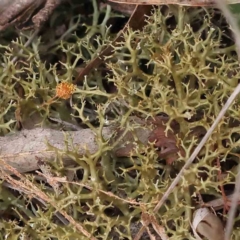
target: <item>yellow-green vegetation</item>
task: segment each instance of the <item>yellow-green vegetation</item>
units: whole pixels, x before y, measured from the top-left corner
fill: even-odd
[[[80,156],[77,152],[57,149],[55,162],[51,165],[52,171],[56,176],[65,176],[68,169],[63,167],[61,157],[64,152],[75,161],[75,182],[91,186],[92,190],[73,184],[62,184],[60,194],[56,195],[38,181],[31,180],[78,222],[82,223],[86,230],[98,239],[131,239],[139,224],[142,211],[154,215],[160,225],[164,227],[171,240],[193,239],[190,223],[193,211],[198,206],[196,194],[201,194],[205,202],[221,197],[220,186],[225,186],[228,193],[232,191],[239,162],[239,118],[240,98],[236,100],[210,138],[198,157],[186,172],[180,184],[176,187],[166,203],[158,212],[152,212],[158,199],[162,196],[198,143],[209,128],[237,84],[240,77],[238,61],[229,28],[220,13],[214,9],[190,8],[172,6],[155,8],[142,31],[134,31],[130,29],[124,33],[124,39],[115,46],[112,55],[99,67],[95,69],[81,82],[77,86],[71,100],[58,98],[51,101],[55,96],[58,84],[65,82],[72,83],[80,70],[86,66],[88,62],[98,55],[103,47],[108,45],[114,37],[109,22],[118,19],[120,15],[111,11],[109,7],[98,9],[96,0],[70,5],[66,4],[58,8],[40,34],[42,38],[36,39],[27,49],[23,46],[30,36],[28,31],[19,32],[9,29],[0,37],[0,134],[5,135],[12,131],[17,131],[20,122],[28,127],[28,117],[37,116],[37,124],[52,127],[48,117],[58,118],[76,124],[80,124],[95,131],[100,150],[93,155]],[[26,195],[19,196],[3,186],[0,193],[1,202],[0,239],[87,239],[70,225],[64,225],[54,216],[55,210],[50,206],[44,208],[33,200],[29,202]],[[153,144],[146,146],[136,143],[136,153],[129,157],[117,157],[108,141],[101,137],[101,128],[107,124],[113,124],[123,130],[131,130],[139,126],[128,121],[132,115],[143,119],[159,116],[167,116],[166,130],[175,133],[176,142],[179,152],[170,164],[165,157],[160,157]],[[134,200],[142,204],[131,204],[102,193],[98,190],[110,192],[121,198]],[[237,218],[232,239],[239,239],[239,222]],[[226,174],[225,179],[219,179],[218,159],[221,163],[221,171]],[[90,9],[85,13],[76,16],[76,11],[84,6]],[[16,61],[12,62],[14,56],[19,56]]]

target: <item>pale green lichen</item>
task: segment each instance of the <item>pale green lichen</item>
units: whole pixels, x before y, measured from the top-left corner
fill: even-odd
[[[87,154],[82,156],[76,152],[64,149],[54,149],[58,154],[52,165],[52,171],[64,177],[68,168],[63,167],[61,155],[66,154],[76,163],[77,167],[69,168],[77,173],[76,180],[93,188],[92,191],[74,184],[62,184],[62,193],[58,196],[48,195],[78,221],[84,225],[85,229],[98,239],[132,239],[132,234],[141,218],[142,208],[138,205],[130,204],[103,193],[98,190],[109,191],[122,198],[129,198],[141,202],[147,212],[154,215],[162,226],[164,226],[171,239],[194,239],[189,222],[192,217],[192,210],[197,207],[195,193],[201,193],[205,201],[221,197],[219,186],[233,184],[239,161],[239,97],[221,122],[192,166],[187,170],[181,183],[176,187],[165,205],[157,212],[153,212],[157,199],[162,196],[204,134],[208,130],[225,102],[236,86],[240,77],[239,67],[232,40],[227,38],[229,30],[222,19],[221,28],[215,20],[214,15],[221,15],[215,10],[192,9],[173,7],[160,7],[155,9],[149,18],[147,24],[142,31],[134,31],[130,29],[124,33],[124,40],[115,46],[112,56],[108,58],[108,71],[102,67],[92,70],[83,83],[79,85],[72,98],[73,104],[71,108],[67,100],[58,100],[51,104],[43,105],[55,95],[55,88],[59,82],[66,81],[72,82],[77,75],[76,67],[83,67],[98,54],[101,48],[109,43],[110,32],[106,28],[106,21],[111,14],[108,7],[98,11],[95,0],[93,1],[94,11],[91,18],[82,16],[78,17],[72,13],[68,20],[70,29],[57,39],[47,41],[51,28],[41,37],[47,42],[36,40],[19,56],[20,60],[13,64],[11,60],[22,47],[28,38],[23,34],[9,45],[5,44],[0,45],[1,57],[0,78],[0,106],[3,112],[0,116],[0,125],[1,135],[16,129],[15,111],[20,108],[23,123],[32,114],[38,113],[41,124],[49,124],[47,117],[57,117],[70,122],[81,122],[94,131],[100,150],[94,155]],[[170,118],[165,127],[172,132],[172,123],[176,123],[179,129],[177,135],[177,143],[182,150],[171,166],[166,164],[166,159],[159,157],[153,144],[143,146],[136,141],[137,151],[133,157],[116,158],[109,142],[102,137],[102,128],[107,121],[129,131],[140,126],[129,121],[131,114],[143,118],[166,115]],[[35,215],[22,211],[24,203],[19,201],[18,204],[9,204],[8,209],[11,218],[19,219],[21,223],[1,220],[1,239],[21,238],[25,234],[31,239],[86,239],[69,226],[63,226],[53,216],[54,209],[50,206],[45,212],[33,204],[28,205],[28,210]],[[223,171],[229,171],[228,176],[223,180],[218,179],[217,159],[221,159]],[[232,239],[238,239],[239,220],[237,218]],[[106,91],[104,84],[113,83],[117,91]],[[57,11],[51,21],[52,26],[61,13]],[[86,25],[91,20],[93,25],[87,25],[86,32],[77,29]],[[8,198],[2,194],[2,202],[9,203]],[[100,14],[104,15],[103,23],[98,22]],[[1,211],[5,214],[6,208],[1,206]]]

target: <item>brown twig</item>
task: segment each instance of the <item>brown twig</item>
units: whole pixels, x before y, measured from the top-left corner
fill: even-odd
[[[225,191],[222,183],[220,183],[219,189],[220,189],[222,196],[224,204],[223,213],[224,217],[226,213],[228,211],[229,211],[228,199],[225,193]],[[218,169],[219,169],[218,172],[218,181],[221,181],[221,174],[222,174],[220,162],[219,157],[217,157],[216,161]]]
[[[10,174],[6,173],[2,168],[1,171],[1,177],[14,186],[18,186],[24,190],[27,190],[29,193],[29,197],[41,198],[42,199],[46,202],[50,204],[64,216],[78,231],[89,239],[94,240],[96,240],[96,238],[86,231],[82,225],[74,220],[74,219],[63,210],[61,210],[58,206],[55,201],[51,200],[45,193],[40,190],[32,183],[25,177],[15,169],[9,165],[3,160],[0,157],[0,162],[2,166],[10,172],[15,175],[20,179],[18,180],[17,180],[11,177]]]

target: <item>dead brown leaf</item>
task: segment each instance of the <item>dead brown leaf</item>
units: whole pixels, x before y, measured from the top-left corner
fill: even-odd
[[[178,154],[179,150],[183,155],[183,151],[177,145],[177,141],[176,137],[177,131],[177,125],[175,124],[174,123],[172,127],[174,131],[173,133],[171,130],[166,131],[166,125],[165,127],[166,119],[166,118],[157,116],[159,117],[154,117],[156,118],[147,122],[151,123],[157,127],[151,132],[151,133],[148,139],[150,143],[154,143],[154,146],[159,149],[158,152],[159,157],[165,158],[167,163],[167,164],[171,165],[173,161],[177,159],[178,158]]]
[[[223,224],[219,217],[211,212],[210,209],[206,208],[201,208],[197,210],[196,210],[193,215],[193,219],[192,228],[195,236],[197,240],[202,240],[202,238],[198,235],[200,235],[205,238],[204,239],[213,240],[223,240],[224,238],[224,229]]]
[[[171,124],[174,132],[170,131],[170,130],[166,132],[166,128],[165,123],[167,122],[167,118],[160,116],[158,116],[153,119],[149,119],[146,121],[142,120],[141,124],[144,128],[144,125],[153,125],[154,129],[151,131],[141,128],[136,129],[132,132],[127,133],[124,138],[124,146],[116,150],[115,153],[117,157],[128,157],[131,155],[135,155],[135,150],[136,144],[134,139],[134,135],[138,134],[139,135],[144,135],[148,138],[141,142],[145,145],[147,145],[149,140],[150,143],[154,143],[154,146],[159,149],[157,152],[160,158],[166,158],[167,164],[171,165],[174,160],[178,158],[178,152],[180,151],[181,155],[184,155],[184,151],[177,146],[177,142],[176,137],[177,131],[178,131],[176,123]],[[125,131],[121,130],[123,131],[119,131],[119,135]],[[127,143],[126,141],[127,138]]]
[[[150,135],[149,138],[149,142],[154,142],[154,146],[158,148],[159,149],[158,152],[159,157],[166,158],[167,164],[171,165],[173,161],[178,157],[177,152],[178,154],[179,149],[177,146],[176,138],[174,134],[173,133],[169,131],[166,134],[165,132],[166,128],[163,126],[157,126]]]

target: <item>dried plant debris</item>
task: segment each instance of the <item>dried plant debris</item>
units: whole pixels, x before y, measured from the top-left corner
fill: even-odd
[[[0,14],[1,12],[0,21],[0,31],[1,31],[12,25],[14,25],[21,28],[31,20],[35,28],[35,29],[39,29],[42,23],[44,23],[49,17],[52,12],[55,8],[57,6],[62,2],[65,0],[37,0],[39,1],[31,0],[18,0],[6,1],[4,0],[0,2]]]
[[[218,239],[220,240],[224,240],[224,228],[222,223],[218,216],[217,216],[211,212],[208,208],[200,208],[194,212],[192,226],[194,234],[197,240],[202,240],[203,238],[201,237],[204,237],[209,240],[214,240]]]

